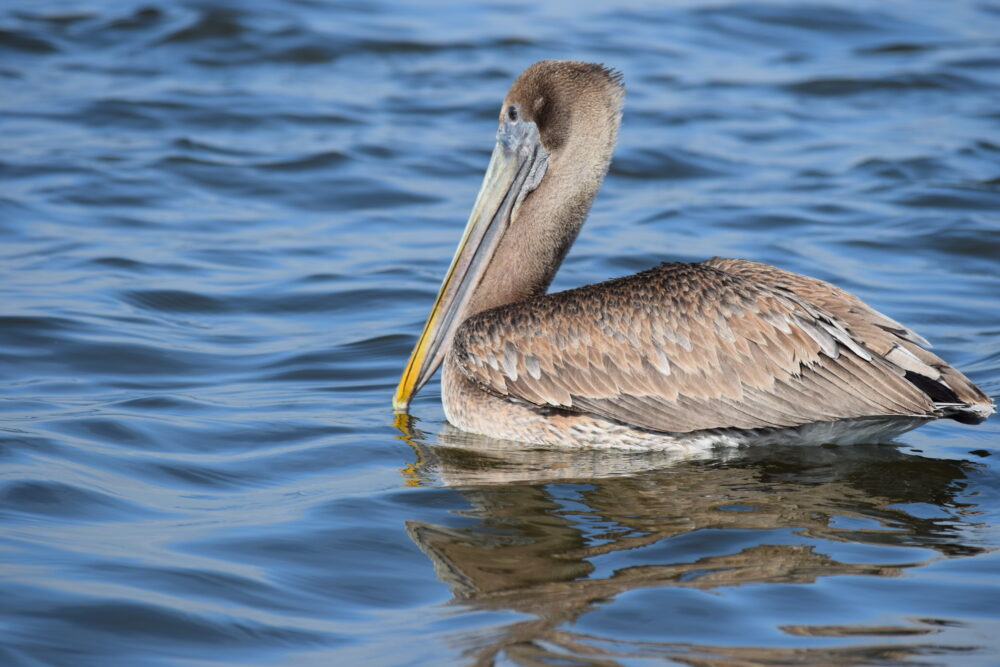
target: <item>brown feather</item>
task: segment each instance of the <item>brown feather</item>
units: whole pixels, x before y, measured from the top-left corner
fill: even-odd
[[[664,432],[693,437],[673,438],[680,447],[703,440],[705,433],[745,429],[769,438],[786,429],[789,438],[801,437],[816,422],[841,422],[843,428],[809,431],[851,443],[864,436],[891,437],[939,416],[976,423],[993,412],[992,402],[962,374],[926,349],[926,340],[833,285],[753,261],[717,258],[698,264],[666,264],[639,274],[552,295],[543,295],[584,220],[610,162],[619,124],[623,92],[620,75],[602,66],[576,62],[540,61],[523,72],[505,96],[501,114],[516,106],[525,121],[535,125],[549,162],[544,177],[525,198],[490,258],[445,356],[442,392],[446,415],[453,424],[480,433],[546,443],[611,443],[635,446],[659,445]]]
[[[755,263],[715,259],[699,264],[666,264],[636,275],[495,308],[468,319],[457,332],[453,350],[463,374],[490,393],[523,400],[538,406],[569,408],[653,430],[679,432],[730,427],[747,429],[789,427],[813,422],[881,415],[934,415],[934,403],[876,351],[893,349],[887,337],[913,344],[888,330],[908,331],[852,297],[845,299],[828,284]],[[510,357],[506,372],[478,362],[491,355]],[[811,296],[820,293],[825,304],[812,303],[797,291],[799,277]],[[857,330],[873,335],[873,341],[857,336]],[[526,370],[529,357],[535,372]],[[494,341],[505,340],[499,351]]]
[[[882,356],[889,354],[894,346],[900,346],[935,371],[938,376],[930,379],[941,379],[957,396],[960,402],[972,404],[987,404],[992,402],[974,383],[935,354],[924,348],[931,346],[925,339],[903,325],[875,310],[855,296],[829,283],[762,263],[739,259],[716,258],[708,259],[703,264],[794,292],[808,301],[829,312],[845,324],[849,331],[875,353]]]

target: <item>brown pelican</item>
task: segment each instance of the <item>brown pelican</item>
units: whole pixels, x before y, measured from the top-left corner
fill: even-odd
[[[442,394],[446,417],[457,428],[493,437],[554,445],[679,446],[714,443],[813,441],[843,443],[885,440],[938,417],[976,424],[994,412],[993,402],[962,374],[930,352],[925,339],[846,292],[826,282],[748,260],[714,258],[698,263],[667,263],[637,274],[554,294],[544,293],[578,232],[608,168],[619,125],[624,91],[620,74],[597,64],[548,60],[532,65],[516,79],[501,106],[496,145],[467,225],[426,324],[411,355],[393,400],[396,412],[405,413],[411,399],[443,362]]]

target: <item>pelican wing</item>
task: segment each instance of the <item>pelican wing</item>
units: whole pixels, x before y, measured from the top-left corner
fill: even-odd
[[[841,318],[777,280],[772,283],[718,267],[722,259],[700,264],[666,264],[636,275],[503,306],[469,318],[456,333],[453,351],[463,373],[487,392],[541,407],[591,413],[643,428],[672,432],[731,427],[747,429],[795,426],[811,422],[889,414],[933,416],[935,409],[931,398],[904,378],[905,370],[875,349],[897,350],[880,336],[872,345]],[[920,338],[851,297],[866,309],[858,322],[908,344]]]
[[[962,373],[925,348],[932,347],[928,341],[903,325],[875,310],[855,296],[829,283],[810,277],[783,270],[773,266],[747,260],[715,257],[703,264],[746,278],[791,291],[830,313],[845,323],[855,338],[864,342],[866,347],[901,369],[937,402],[988,406],[992,401]]]

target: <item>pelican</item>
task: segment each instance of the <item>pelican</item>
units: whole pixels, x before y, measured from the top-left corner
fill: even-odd
[[[715,257],[699,263],[666,263],[631,276],[546,295],[546,290],[583,223],[609,165],[620,122],[624,89],[620,73],[598,64],[547,60],[530,65],[514,82],[501,105],[495,148],[458,248],[393,398],[396,413],[406,413],[411,399],[443,363],[442,400],[447,420],[459,429],[496,438],[556,446],[668,447],[701,444],[810,441],[842,444],[883,441],[939,417],[977,424],[994,412],[993,402],[970,380],[929,351],[924,338],[834,285],[759,262]]]

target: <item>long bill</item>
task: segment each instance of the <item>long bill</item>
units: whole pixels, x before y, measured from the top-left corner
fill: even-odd
[[[457,328],[471,313],[467,312],[470,302],[523,198],[538,185],[547,167],[548,155],[540,141],[537,128],[533,122],[521,120],[513,121],[505,119],[498,130],[496,144],[480,190],[455,254],[421,334],[410,356],[393,399],[393,406],[396,413],[406,412],[412,398],[441,365]]]

